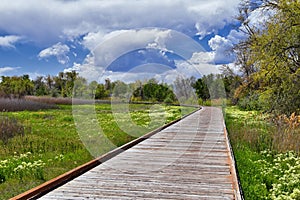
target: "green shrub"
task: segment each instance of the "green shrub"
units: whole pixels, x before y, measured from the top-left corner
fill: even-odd
[[[259,100],[259,99],[258,95],[254,95],[256,94],[248,96],[247,97],[243,97],[243,98],[239,100],[237,105],[243,110],[248,110],[246,111],[255,110],[260,110],[262,109],[261,104]]]
[[[164,101],[164,103],[169,104],[173,103],[173,100],[168,96]]]

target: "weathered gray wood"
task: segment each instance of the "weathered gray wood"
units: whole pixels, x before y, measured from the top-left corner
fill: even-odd
[[[165,129],[89,171],[73,180],[41,197],[41,199],[238,199],[235,173],[226,135],[224,131],[224,124],[221,110],[217,108],[203,108],[203,109]]]

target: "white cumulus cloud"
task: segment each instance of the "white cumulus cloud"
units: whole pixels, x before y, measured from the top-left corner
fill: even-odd
[[[233,46],[233,45],[232,41],[224,37],[217,35],[210,39],[208,43],[212,50],[213,50],[214,56],[214,61],[215,63],[219,63],[221,62],[226,63],[233,62],[234,58],[234,56],[231,50]]]
[[[69,53],[70,49],[67,45],[63,44],[61,44],[60,42],[52,46],[41,51],[38,55],[38,56],[40,59],[47,58],[53,56],[55,56],[57,58],[58,62],[62,64],[66,64],[69,60],[69,57],[66,55]]]
[[[15,43],[21,39],[21,37],[19,36],[13,35],[10,35],[6,36],[0,36],[0,48],[1,46],[4,47],[14,48],[14,43]]]
[[[16,67],[4,66],[6,67],[1,67],[0,70],[0,75],[4,75],[5,73],[15,71],[19,69],[20,69],[20,67]]]

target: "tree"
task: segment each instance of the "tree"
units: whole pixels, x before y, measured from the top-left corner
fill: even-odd
[[[129,90],[128,85],[125,83],[121,81],[117,81],[115,82],[114,83],[114,88],[112,92],[113,96],[116,97],[122,98],[126,98],[127,93]]]
[[[79,75],[75,72],[77,71],[73,71],[69,72],[66,72],[64,75],[65,82],[64,89],[63,97],[72,97],[74,84],[75,80],[79,77],[76,77]]]
[[[88,86],[90,93],[90,95],[93,99],[95,96],[95,95],[98,84],[96,81],[92,81],[89,85],[89,88]]]
[[[46,84],[49,90],[51,90],[53,86],[53,82],[54,82],[52,77],[49,75],[47,75],[45,79],[46,80]]]
[[[17,76],[9,77],[3,76],[1,77],[2,81],[0,84],[1,92],[4,96],[5,97],[21,98],[25,96],[26,95],[32,95],[33,93],[34,87],[33,80],[32,82],[29,78],[29,75],[25,75],[21,76]]]
[[[300,6],[299,1],[289,0],[280,0],[272,1],[264,0],[260,7],[271,10],[275,13],[273,16],[269,16],[269,20],[265,23],[261,29],[252,32],[252,34],[246,41],[248,45],[245,54],[248,60],[247,63],[255,66],[255,70],[251,72],[245,82],[238,90],[238,96],[245,99],[245,94],[251,95],[257,97],[256,100],[262,107],[265,111],[274,111],[280,113],[290,114],[293,112],[299,112],[300,102],[299,94],[300,88],[300,54]],[[243,48],[237,48],[239,53],[243,53]],[[251,30],[256,30],[251,26]]]
[[[210,97],[210,94],[208,88],[208,87],[203,78],[200,78],[192,85],[195,90],[196,90],[196,94],[198,95],[198,98],[200,98],[205,101],[206,99],[207,101]]]
[[[191,98],[194,97],[194,91],[192,86],[196,83],[195,77],[185,78],[187,79],[181,78],[183,77],[178,76],[174,82],[174,88],[176,95],[178,99],[181,99],[181,101],[186,101]]]
[[[43,76],[39,76],[33,81],[34,85],[34,95],[39,96],[48,95],[49,93],[49,91],[43,79],[45,78]]]
[[[64,74],[65,73],[61,72],[57,75],[59,76],[54,76],[53,78],[55,91],[56,90],[60,96],[64,96],[64,84],[65,86]]]
[[[105,90],[109,91],[109,96],[111,96],[112,95],[113,85],[111,82],[112,81],[108,78],[106,79],[105,80],[105,86],[104,84]]]
[[[151,101],[156,102],[156,101],[160,102],[164,102],[169,103],[174,102],[176,98],[171,88],[171,87],[166,84],[159,84],[157,80],[155,79],[150,79],[146,84],[142,85],[141,86],[141,82],[137,82],[137,87],[133,92],[133,97],[139,100],[147,101]]]
[[[92,97],[91,97],[89,92],[88,91],[88,85],[86,79],[82,77],[77,77],[73,84],[74,84],[73,87],[73,94],[72,96],[76,98],[94,98]]]
[[[53,77],[52,80],[48,77],[47,79],[48,79],[47,81],[50,87],[52,87],[52,82],[54,82],[53,87],[55,88],[51,89],[55,92],[56,91],[58,92],[60,96],[65,97],[72,97],[74,84],[75,81],[78,77],[78,75],[75,70],[70,72],[65,72],[67,73],[61,72],[60,71],[58,75]]]
[[[104,84],[98,84],[95,92],[95,99],[101,99],[107,97],[109,97],[109,91],[105,90],[105,88]]]

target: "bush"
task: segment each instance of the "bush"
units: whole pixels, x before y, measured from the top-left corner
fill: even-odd
[[[1,116],[0,119],[0,140],[1,140],[6,144],[10,138],[12,138],[17,135],[21,135],[23,136],[25,132],[25,128],[20,124],[19,124],[17,120],[11,117],[5,116]],[[0,178],[1,180],[1,176]]]
[[[164,103],[169,104],[173,103],[175,101],[169,96],[168,95],[164,101]]]
[[[256,94],[248,96],[247,97],[243,97],[243,98],[239,100],[237,105],[243,110],[249,111],[254,110],[260,110],[262,109],[261,104],[259,100],[259,99],[258,95],[254,95]]]

